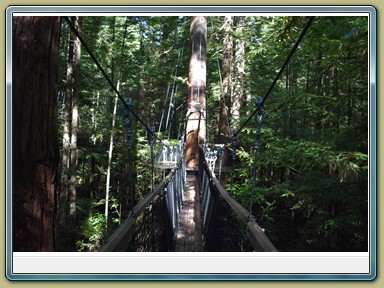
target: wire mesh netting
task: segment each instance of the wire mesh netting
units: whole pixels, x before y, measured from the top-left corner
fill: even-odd
[[[237,252],[254,251],[253,247],[247,237],[246,232],[246,226],[235,213],[213,185],[209,178],[205,167],[201,167],[200,174],[200,187],[202,203],[201,204],[202,210],[203,238],[205,251],[212,252]]]

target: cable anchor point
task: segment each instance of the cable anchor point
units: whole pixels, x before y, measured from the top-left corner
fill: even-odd
[[[257,151],[259,148],[259,143],[261,132],[261,127],[265,120],[265,115],[263,109],[263,101],[262,97],[258,97],[254,99],[254,103],[256,106],[257,111],[255,115],[256,129],[256,134],[254,148]]]

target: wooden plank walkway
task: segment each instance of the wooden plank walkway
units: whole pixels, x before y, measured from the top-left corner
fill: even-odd
[[[183,204],[181,213],[179,226],[176,243],[175,252],[202,252],[203,250],[202,238],[201,221],[201,214],[200,201],[198,180],[195,174],[187,175],[185,186]]]

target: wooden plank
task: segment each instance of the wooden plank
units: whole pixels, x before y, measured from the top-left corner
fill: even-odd
[[[185,184],[183,202],[183,207],[180,216],[179,226],[176,238],[176,245],[175,252],[202,252],[203,250],[201,228],[200,207],[200,203],[197,178],[195,175],[188,175]]]

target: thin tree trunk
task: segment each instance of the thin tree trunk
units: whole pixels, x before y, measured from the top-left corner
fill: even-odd
[[[67,83],[65,99],[65,104],[63,116],[63,142],[62,161],[61,180],[59,190],[58,208],[59,228],[64,226],[66,223],[67,212],[68,190],[68,179],[70,159],[70,128],[72,93],[73,67],[74,43],[74,36],[71,34],[69,42],[68,54],[67,63],[67,77],[66,81]]]
[[[337,67],[334,66],[332,69],[333,88],[333,96],[335,99],[339,99],[340,94],[339,79],[339,73]],[[336,129],[337,132],[339,132],[339,112],[338,114],[336,110],[335,113],[336,116],[333,124]],[[336,108],[337,107],[333,108],[336,109]]]
[[[46,17],[14,16],[12,21],[13,37],[12,96],[12,121],[13,125],[12,134],[12,178],[13,192],[12,197],[13,205],[12,209],[13,251],[55,251],[56,192],[56,171],[59,160],[59,154],[57,134],[57,75],[59,60],[59,43],[60,17]]]
[[[106,185],[105,208],[105,212],[106,226],[107,228],[108,222],[109,207],[110,189],[111,168],[112,160],[114,140],[115,124],[116,113],[117,109],[118,96],[117,93],[114,99],[114,106],[112,114],[112,118],[111,131],[110,142],[108,156],[108,162],[106,180]],[[111,49],[111,77],[112,83],[114,80],[114,51],[112,47]],[[113,32],[112,37],[112,43],[114,42],[115,38],[115,17],[113,18],[112,27]],[[119,90],[119,83],[117,83],[117,90]]]
[[[288,131],[288,135],[290,138],[290,132],[291,114],[291,103],[289,103],[288,106],[288,128],[289,129],[285,128],[283,134],[284,132],[284,138],[288,137],[287,136],[287,129]],[[290,73],[291,73],[290,69],[290,65],[288,64],[286,67],[286,77],[285,88],[288,95],[289,95],[289,91],[290,77]]]
[[[321,52],[320,52],[318,56],[317,64],[316,69],[318,77],[319,77],[317,82],[316,93],[319,97],[321,95],[323,83],[323,75],[321,72],[321,68],[322,58],[323,56]],[[315,130],[320,137],[321,137],[322,129],[323,129],[322,125],[322,121],[320,117],[316,122],[315,125]]]
[[[307,62],[307,68],[306,66],[307,71],[306,78],[306,92],[309,93],[310,93],[309,89],[310,85],[310,78],[311,62],[309,59]],[[307,123],[308,113],[306,109],[302,112],[304,113],[303,118],[303,135],[305,135],[306,137],[307,129]],[[305,98],[305,105],[306,107],[308,102]]]
[[[206,50],[207,22],[206,17],[200,16],[193,16],[191,19],[190,29],[191,49],[191,54],[189,67],[188,92],[187,106],[188,108],[187,116],[186,139],[186,163],[188,167],[198,168],[198,142],[205,143],[206,127]]]
[[[78,38],[74,35],[73,42],[73,47],[74,51],[73,60],[73,75],[72,98],[72,111],[71,132],[70,167],[70,177],[68,190],[69,196],[69,216],[74,222],[76,218],[76,174],[78,162],[77,136],[78,124],[78,106],[80,74],[80,60],[81,54],[80,47],[80,42]],[[74,16],[72,21],[76,29],[80,30],[80,20],[78,16]]]
[[[97,140],[98,119],[98,115],[100,98],[100,93],[99,91],[95,91],[93,92],[92,105],[91,112],[92,126],[92,130],[93,130],[91,138],[94,146],[96,146]]]
[[[223,28],[224,26],[225,35],[223,41],[223,49],[222,72],[222,77],[223,81],[222,86],[222,96],[220,100],[219,128],[218,126],[219,133],[218,138],[218,142],[223,144],[227,144],[230,133],[229,129],[229,112],[228,108],[226,104],[231,98],[231,91],[232,77],[231,73],[232,69],[233,39],[232,33],[233,31],[233,16],[225,16],[224,23]],[[228,153],[225,152],[222,162],[224,166],[228,161]]]
[[[243,93],[244,73],[245,62],[244,58],[245,54],[245,42],[242,35],[243,31],[244,23],[244,16],[238,16],[237,19],[236,32],[237,38],[235,41],[235,58],[234,81],[234,85],[231,103],[232,103],[231,108],[232,125],[234,129],[238,128],[240,120],[240,113],[243,103]]]
[[[293,68],[290,74],[289,86],[289,90],[288,92],[290,96],[291,97],[296,94],[297,89],[297,85],[298,73]],[[290,101],[289,110],[289,138],[292,139],[296,139],[296,132],[294,128],[295,120],[293,114],[294,116],[292,101]],[[296,66],[296,62],[292,62],[292,67]]]
[[[251,97],[252,99],[251,90],[250,84],[247,84],[247,86],[245,92],[245,103],[244,107],[248,107],[251,103]],[[246,110],[246,116],[249,116],[251,112],[249,111],[251,110]]]
[[[113,152],[114,138],[115,127],[116,117],[118,98],[117,94],[114,100],[114,106],[112,120],[112,127],[110,141],[108,156],[108,163],[106,179],[106,196],[105,201],[106,199],[105,208],[105,215],[106,219],[108,218],[109,202],[110,183],[111,173],[111,168]],[[117,88],[117,90],[119,86],[118,84]]]

